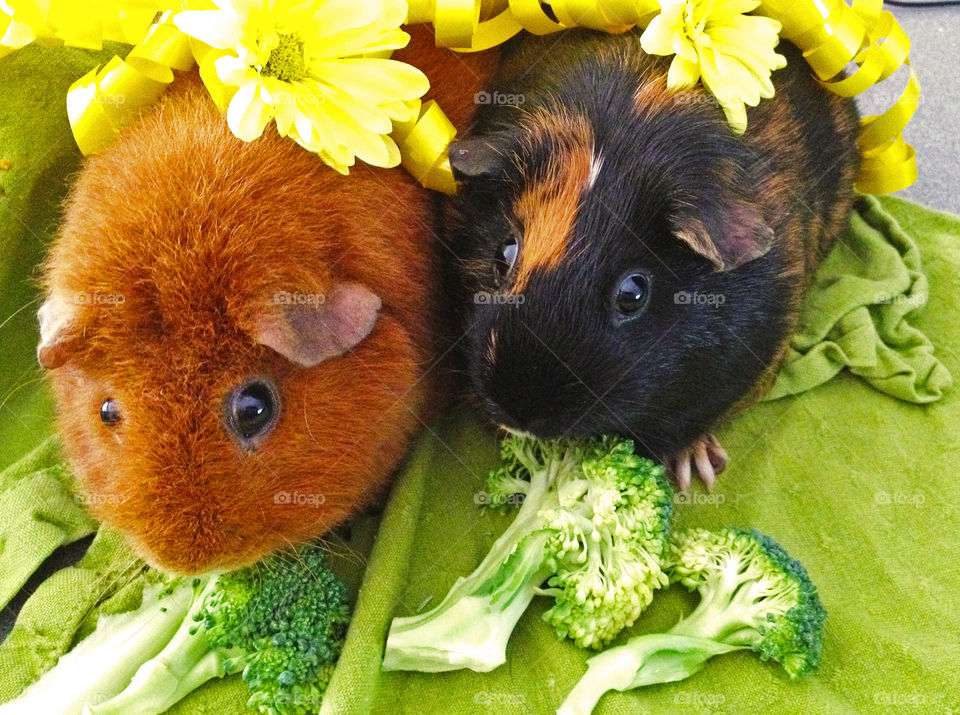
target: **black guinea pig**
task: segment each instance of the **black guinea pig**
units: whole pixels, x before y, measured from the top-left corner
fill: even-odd
[[[667,88],[668,59],[644,54],[637,31],[618,36],[573,29],[558,37],[521,37],[507,47],[490,96],[504,99],[479,108],[471,135],[451,146],[451,165],[464,190],[445,207],[448,238],[461,288],[458,300],[467,335],[467,363],[474,393],[489,416],[502,427],[543,437],[620,433],[634,438],[638,451],[671,463],[680,488],[687,489],[694,469],[709,487],[727,458],[710,433],[719,422],[769,389],[796,324],[801,297],[820,261],[847,223],[859,161],[856,139],[859,123],[855,105],[820,88],[798,50],[785,42],[778,48],[789,64],[772,76],[776,96],[749,110],[746,134],[735,135],[713,97],[700,87],[679,92]]]

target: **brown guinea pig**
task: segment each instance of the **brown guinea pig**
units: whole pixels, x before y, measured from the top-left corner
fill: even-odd
[[[184,76],[107,150],[85,162],[68,199],[60,232],[45,264],[39,360],[48,371],[58,407],[58,425],[68,457],[80,477],[93,514],[122,531],[148,562],[171,571],[193,573],[245,565],[282,546],[310,539],[341,523],[378,494],[436,403],[444,303],[438,291],[438,245],[431,221],[433,198],[402,169],[380,170],[358,163],[346,178],[271,129],[249,144],[235,138],[196,77]],[[433,47],[430,36],[419,30],[411,47],[395,56],[441,73],[463,73],[464,61],[474,67],[457,86],[430,95],[452,108],[472,106],[472,96],[485,80],[483,58],[463,59]]]
[[[801,296],[822,256],[844,228],[853,200],[852,182],[859,164],[856,137],[859,125],[855,106],[818,86],[800,52],[785,42],[777,49],[788,58],[788,67],[773,74],[775,97],[750,110],[747,133],[735,135],[714,98],[700,87],[679,93],[666,87],[670,59],[645,55],[637,30],[616,36],[574,29],[549,38],[517,37],[506,50],[491,92],[508,100],[479,108],[473,135],[451,146],[451,165],[466,187],[450,206],[449,239],[465,290],[457,302],[467,330],[467,359],[474,391],[488,414],[500,425],[541,437],[617,433],[633,437],[639,451],[672,462],[680,488],[687,488],[694,467],[709,486],[726,459],[710,432],[730,412],[764,391],[784,354],[798,316]]]

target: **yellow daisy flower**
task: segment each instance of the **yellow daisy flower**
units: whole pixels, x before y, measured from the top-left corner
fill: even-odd
[[[772,71],[786,66],[786,59],[774,51],[779,42],[780,23],[770,18],[745,14],[760,6],[760,0],[661,0],[661,13],[652,20],[640,38],[645,53],[659,55],[675,55],[668,72],[668,86],[677,89],[691,87],[701,80],[706,88],[716,97],[734,131],[742,133],[747,127],[746,105],[756,106],[761,98],[773,98],[774,90],[770,77]]]
[[[228,90],[227,121],[233,133],[246,142],[258,138],[273,119],[281,136],[289,136],[345,175],[357,158],[376,166],[396,166],[400,161],[399,149],[389,135],[395,122],[406,122],[418,116],[420,98],[430,86],[424,73],[405,63],[382,57],[407,44],[410,36],[398,28],[408,12],[405,0],[214,0],[217,9],[183,11],[173,19],[178,29],[217,50],[211,59],[217,80]]]

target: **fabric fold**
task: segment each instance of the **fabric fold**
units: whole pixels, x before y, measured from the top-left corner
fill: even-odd
[[[822,263],[804,303],[797,331],[786,359],[771,390],[763,399],[772,400],[807,391],[829,380],[846,368],[876,389],[907,402],[925,404],[939,400],[952,383],[951,375],[935,354],[934,347],[926,335],[913,324],[916,313],[924,308],[929,298],[929,287],[915,242],[873,196],[860,196],[847,232]]]

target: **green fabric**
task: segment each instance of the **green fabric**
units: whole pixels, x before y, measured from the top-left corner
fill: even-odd
[[[676,508],[679,525],[760,527],[807,564],[829,611],[822,669],[802,682],[790,683],[776,667],[743,653],[722,656],[688,681],[605,698],[600,713],[683,712],[877,712],[890,710],[955,713],[960,709],[960,614],[956,609],[960,580],[955,541],[960,529],[959,449],[960,397],[945,389],[960,367],[960,312],[955,297],[960,266],[960,221],[892,198],[863,203],[846,239],[825,264],[776,395],[798,394],[752,407],[719,434],[733,460],[712,497],[699,491]],[[479,516],[475,501],[484,473],[496,458],[495,436],[463,412],[455,412],[425,433],[398,477],[374,543],[344,652],[324,705],[328,713],[550,713],[582,672],[585,653],[557,639],[538,617],[546,605],[538,602],[518,625],[506,665],[487,675],[464,672],[435,675],[380,672],[378,666],[390,617],[415,611],[442,596],[457,576],[472,570],[506,522],[503,516]],[[37,450],[0,475],[0,498],[30,502],[31,515],[14,528],[2,528],[10,516],[0,510],[0,595],[5,596],[50,549],[88,532],[93,525],[65,499],[70,476],[59,468],[50,418],[51,404],[35,362],[37,291],[31,278],[56,225],[56,210],[78,160],[64,117],[63,94],[70,81],[110,54],[30,48],[0,60],[0,159],[12,160],[0,182],[0,469]],[[93,627],[98,613],[132,608],[139,599],[141,565],[114,532],[102,528],[82,561],[49,577],[27,601],[11,634],[0,646],[0,702],[15,695]],[[235,677],[209,683],[172,710],[177,713],[243,713],[247,687]],[[634,630],[638,632],[671,626],[694,599],[673,589],[660,594]],[[364,521],[344,548],[341,566],[349,580],[358,580],[376,518]],[[918,265],[917,247],[930,285],[928,304],[913,312],[928,292]],[[934,344],[945,368],[938,367],[924,335]],[[902,399],[893,400],[849,372]]]
[[[66,116],[64,96],[71,83],[93,66],[110,58],[121,46],[112,44],[101,53],[67,48],[46,49],[31,45],[0,60],[0,160],[10,167],[0,170],[0,368],[0,468],[5,467],[47,438],[51,431],[52,403],[35,360],[36,334],[36,312],[40,303],[35,271],[57,226],[60,204],[80,159]]]
[[[75,494],[76,488],[73,475],[63,463],[58,440],[52,436],[28,455],[0,473],[0,608],[4,607],[42,563],[55,549],[92,533],[96,528],[96,523],[89,517]]]
[[[938,400],[951,383],[951,376],[934,354],[933,345],[923,333],[908,322],[908,317],[927,303],[929,295],[927,279],[921,269],[920,253],[914,241],[881,206],[875,197],[862,197],[846,239],[830,254],[819,268],[814,285],[803,307],[798,328],[787,357],[767,400],[804,392],[825,382],[845,368],[864,379],[874,387],[899,399],[922,404]]]
[[[101,528],[85,555],[76,565],[59,570],[43,582],[25,603],[12,630],[0,647],[0,671],[4,676],[0,681],[0,702],[10,699],[54,664],[56,660],[83,636],[91,631],[100,612],[118,612],[134,608],[139,604],[141,584],[133,578],[143,567],[118,535],[106,528]]]

